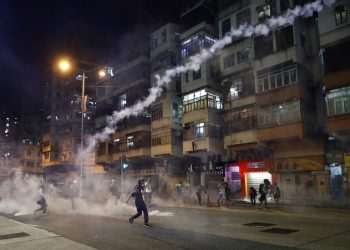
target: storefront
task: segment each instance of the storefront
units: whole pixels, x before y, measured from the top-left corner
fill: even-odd
[[[317,156],[292,157],[275,159],[275,168],[273,171],[277,181],[282,191],[284,202],[296,204],[302,202],[305,204],[318,204],[327,201],[328,198],[329,188],[332,182],[329,182],[329,171],[325,171],[325,163],[323,155]],[[334,164],[332,166],[334,169],[334,176],[337,177],[340,169],[338,165]],[[333,184],[337,184],[339,178],[334,178],[335,182]]]
[[[272,184],[272,176],[269,171],[271,163],[260,161],[239,161],[232,163],[228,163],[225,174],[227,182],[228,182],[233,194],[240,194],[240,196],[244,198],[248,196],[248,191],[249,187],[253,186],[257,191],[261,182],[262,184],[264,179],[268,179]]]

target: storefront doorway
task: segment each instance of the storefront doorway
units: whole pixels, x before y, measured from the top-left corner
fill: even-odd
[[[240,196],[242,198],[247,198],[249,194],[248,195],[248,190],[252,185],[257,191],[261,182],[262,184],[264,179],[268,179],[272,184],[272,176],[269,172],[269,168],[265,162],[259,161],[238,161],[233,163],[229,163],[226,169],[225,175],[232,192],[233,193]]]

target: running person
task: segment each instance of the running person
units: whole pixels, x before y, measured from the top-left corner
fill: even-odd
[[[138,182],[135,187],[133,192],[132,192],[130,196],[135,198],[135,207],[136,205],[137,212],[136,214],[129,218],[129,222],[132,224],[134,220],[135,219],[142,215],[143,212],[144,218],[144,222],[143,226],[147,227],[151,227],[150,226],[148,223],[149,218],[148,217],[148,212],[147,207],[143,199],[142,193],[144,192],[144,180],[138,180]]]

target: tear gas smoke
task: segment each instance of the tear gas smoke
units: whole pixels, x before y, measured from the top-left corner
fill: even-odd
[[[89,137],[88,146],[79,152],[84,159],[94,151],[97,142],[108,140],[110,135],[115,132],[116,124],[121,120],[132,116],[136,116],[143,112],[144,108],[150,106],[162,93],[163,87],[167,87],[173,77],[177,76],[190,70],[198,70],[201,64],[219,53],[225,46],[230,44],[242,37],[250,37],[254,35],[266,35],[272,30],[288,24],[292,24],[297,17],[308,17],[312,16],[314,12],[318,12],[322,10],[324,6],[328,6],[334,2],[334,0],[318,1],[306,4],[302,7],[298,6],[291,10],[280,16],[271,18],[264,23],[255,25],[247,24],[243,24],[237,29],[233,29],[224,37],[220,40],[216,41],[210,48],[201,50],[201,52],[190,57],[187,63],[165,71],[162,76],[156,75],[156,82],[153,87],[149,90],[149,95],[132,106],[119,111],[115,111],[107,120],[107,125],[102,132]],[[88,198],[82,199],[76,198],[74,202],[75,210],[73,207],[73,201],[62,194],[61,190],[51,184],[46,184],[45,194],[48,205],[48,212],[53,211],[59,213],[81,213],[101,215],[129,214],[134,213],[135,209],[131,202],[129,204],[122,203],[111,196],[108,190],[108,185],[97,177],[91,178],[87,175],[86,183],[84,183],[84,191],[89,187],[88,194]],[[30,214],[39,206],[36,203],[38,195],[38,191],[43,184],[43,181],[35,177],[24,180],[17,176],[16,179],[3,183],[0,187],[0,212],[12,213],[16,213],[17,215]],[[125,185],[125,190],[129,190],[135,184],[135,180],[131,180],[126,178],[124,181]],[[150,211],[150,215],[167,216],[171,216],[171,213],[163,213],[157,211]],[[162,200],[155,197],[157,204],[161,205]],[[165,205],[172,205],[168,201]]]

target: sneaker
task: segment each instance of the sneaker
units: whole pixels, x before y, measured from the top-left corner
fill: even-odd
[[[132,225],[133,223],[133,218],[131,217],[129,217],[129,221]]]
[[[151,227],[148,223],[144,223],[143,226],[144,227]]]

